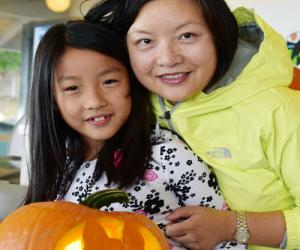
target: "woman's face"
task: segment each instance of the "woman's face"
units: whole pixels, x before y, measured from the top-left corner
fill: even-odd
[[[172,103],[183,101],[200,92],[207,86],[213,76],[216,69],[217,57],[212,35],[205,21],[200,8],[195,0],[154,0],[147,3],[143,6],[134,22],[127,33],[127,42],[131,63],[134,71],[139,81],[149,90],[165,98]]]

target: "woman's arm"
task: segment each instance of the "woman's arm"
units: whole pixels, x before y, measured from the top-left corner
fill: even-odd
[[[234,211],[220,211],[208,208],[192,206],[179,208],[167,218],[171,222],[167,227],[166,231],[168,235],[183,244],[189,244],[190,248],[194,250],[199,249],[210,249],[218,243],[227,240],[227,241],[234,240],[233,236],[236,229],[236,216]],[[278,248],[283,238],[285,231],[285,222],[283,213],[279,211],[279,212],[256,213],[250,212],[246,212],[248,229],[250,234],[249,243],[251,244]],[[188,218],[182,221],[180,221],[182,218]],[[182,235],[189,235],[183,238]],[[177,220],[181,222],[176,223]]]

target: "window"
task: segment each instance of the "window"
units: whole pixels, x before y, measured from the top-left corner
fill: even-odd
[[[12,51],[0,50],[0,122],[7,124],[15,124],[18,119],[19,104],[20,96],[20,76],[21,56],[21,52]]]
[[[10,50],[0,49],[0,156],[5,154],[6,156],[9,138],[9,134],[12,130],[14,126],[18,121],[26,112],[29,91],[32,78],[32,67],[35,51],[39,42],[46,31],[55,23],[60,21],[44,21],[42,22],[30,22],[23,25],[22,32],[22,41],[21,50]]]

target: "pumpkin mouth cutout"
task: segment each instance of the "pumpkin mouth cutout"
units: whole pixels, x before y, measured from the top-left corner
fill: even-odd
[[[151,229],[144,226],[135,225],[136,223],[119,218],[101,217],[94,221],[84,221],[74,226],[66,232],[63,235],[58,241],[54,250],[75,250],[106,249],[132,250],[134,249],[138,250],[142,249],[147,250],[163,250],[160,243],[154,235],[152,234]],[[89,234],[92,227],[93,228],[94,234]],[[98,236],[96,240],[92,235],[95,235],[95,232]],[[130,237],[134,234],[134,238]],[[102,243],[106,241],[106,244]]]

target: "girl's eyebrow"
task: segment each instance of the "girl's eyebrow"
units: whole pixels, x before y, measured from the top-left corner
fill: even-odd
[[[112,67],[110,68],[109,68],[99,72],[97,75],[98,76],[102,76],[106,75],[110,73],[121,72],[121,69],[117,67]]]
[[[76,80],[80,77],[72,76],[67,76],[63,75],[58,78],[58,82],[60,82],[70,80]]]
[[[120,72],[121,72],[121,69],[117,67],[112,67],[108,69],[106,69],[104,70],[99,72],[97,75],[97,77],[101,77],[111,73]],[[70,80],[72,81],[77,80],[81,78],[80,76],[73,76],[63,75],[58,78],[58,82],[60,82]]]

